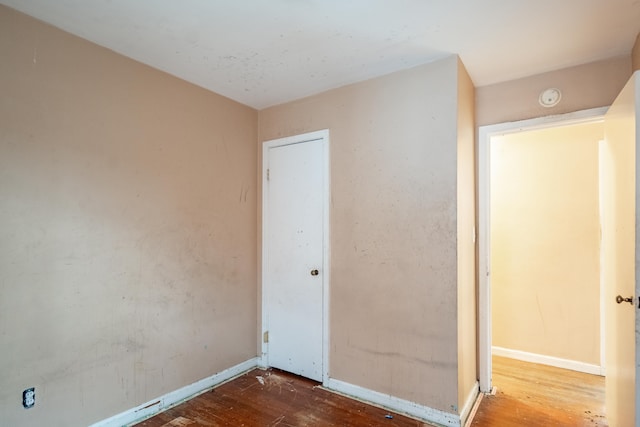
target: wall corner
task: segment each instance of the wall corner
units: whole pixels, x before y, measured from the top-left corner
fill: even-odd
[[[457,168],[456,174],[457,184],[456,204],[457,208],[457,332],[458,408],[465,407],[469,393],[477,385],[476,304],[476,240],[475,236],[476,220],[476,181],[475,158],[475,89],[471,79],[462,61],[458,57],[457,78]]]
[[[632,49],[631,55],[632,61],[632,72],[634,72],[638,70],[640,70],[640,33],[638,33],[635,43]]]

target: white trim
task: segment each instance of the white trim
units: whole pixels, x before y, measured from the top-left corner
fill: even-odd
[[[604,376],[604,370],[601,366],[573,360],[560,358],[552,356],[538,354],[495,346],[492,346],[493,355],[505,357],[522,361],[534,363],[561,368],[590,374]]]
[[[265,280],[267,273],[265,261],[268,257],[266,240],[268,235],[267,224],[268,224],[267,209],[268,198],[267,173],[269,166],[269,159],[268,152],[270,148],[319,140],[323,140],[323,172],[324,176],[323,213],[323,224],[324,228],[323,237],[323,299],[322,303],[323,322],[322,379],[323,384],[329,377],[329,305],[330,253],[330,222],[329,218],[330,206],[330,148],[329,129],[316,131],[272,140],[263,142],[262,187],[262,274],[262,297],[261,354],[258,363],[260,367],[269,367],[268,354],[268,346],[262,338],[268,324],[268,314],[265,309],[266,303]]]
[[[464,427],[471,427],[474,418],[481,403],[484,396],[484,393],[478,393],[478,394],[475,401],[471,411],[465,422]]]
[[[423,421],[444,426],[448,426],[461,427],[461,420],[459,415],[454,414],[438,410],[403,399],[368,389],[332,378],[328,378],[323,387],[329,390],[346,396],[352,398],[399,413],[408,415]]]
[[[479,383],[475,382],[466,399],[465,403],[460,412],[460,419],[462,425],[466,424],[468,417],[469,417],[479,394]]]
[[[479,131],[483,130],[491,136],[505,135],[524,131],[528,131],[553,127],[566,126],[584,123],[602,121],[609,107],[599,107],[570,113],[547,116],[537,118],[491,125],[480,126]]]
[[[488,393],[491,389],[491,382],[492,364],[490,348],[492,341],[491,316],[490,271],[490,232],[489,228],[490,208],[490,195],[489,176],[490,166],[489,143],[490,137],[486,127],[479,127],[478,169],[479,173],[478,182],[479,187],[478,194],[478,217],[479,229],[478,248],[479,266],[478,270],[479,290],[478,298],[479,310],[478,314],[479,368],[479,384],[481,392]]]
[[[257,365],[258,358],[253,358],[211,376],[157,398],[104,420],[97,422],[89,427],[120,427],[137,423],[207,391],[221,384],[231,380],[255,368]]]
[[[599,226],[600,236],[599,241],[600,249],[599,247],[600,297],[599,315],[600,323],[600,355],[601,375],[606,376],[606,347],[605,338],[606,330],[605,313],[606,307],[605,270],[604,266],[605,262],[605,253],[603,243],[603,229],[604,207],[602,202],[604,198],[603,172],[603,158],[605,151],[605,146],[606,142],[604,139],[599,141],[598,148],[598,190],[599,220]]]
[[[480,390],[485,393],[489,393],[492,389],[491,380],[491,348],[492,344],[491,329],[490,238],[490,205],[490,187],[489,183],[490,165],[489,144],[492,137],[516,132],[568,125],[602,120],[608,108],[602,107],[565,114],[549,116],[521,121],[504,123],[479,127],[478,152],[478,200],[479,208],[478,212],[479,230],[479,267],[478,271],[479,289],[478,299],[479,307],[478,319],[479,363],[479,376]]]
[[[325,141],[324,146],[324,209],[323,218],[324,216],[323,250],[323,350],[323,382],[329,378],[329,350],[330,346],[329,321],[330,282],[331,270],[330,262],[331,258],[330,245],[330,205],[331,197],[330,164],[330,151],[329,130],[327,129],[321,132]]]

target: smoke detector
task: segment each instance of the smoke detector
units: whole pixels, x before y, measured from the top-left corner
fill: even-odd
[[[539,96],[539,104],[544,107],[548,108],[556,106],[560,102],[561,98],[561,91],[556,88],[549,88],[541,92]]]

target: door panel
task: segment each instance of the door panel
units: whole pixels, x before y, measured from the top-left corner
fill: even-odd
[[[266,230],[266,248],[265,305],[268,336],[268,365],[322,382],[323,332],[323,249],[324,217],[324,139],[267,148],[268,164]]]
[[[638,334],[637,321],[639,288],[637,283],[639,263],[636,252],[639,220],[637,205],[638,197],[636,148],[637,142],[637,105],[640,87],[638,83],[640,75],[637,71],[605,116],[605,143],[602,162],[603,206],[602,232],[603,256],[603,276],[605,289],[606,355],[606,409],[609,425],[622,427],[636,425],[638,406],[637,376]],[[633,298],[633,304],[616,302],[616,295]]]

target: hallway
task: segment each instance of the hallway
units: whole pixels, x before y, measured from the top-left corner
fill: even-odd
[[[541,426],[579,426],[602,427],[608,426],[604,413],[605,385],[604,377],[500,357],[493,356],[493,384],[497,389],[497,394],[484,396],[470,427],[483,427],[494,426],[507,427],[526,426],[530,427]]]

